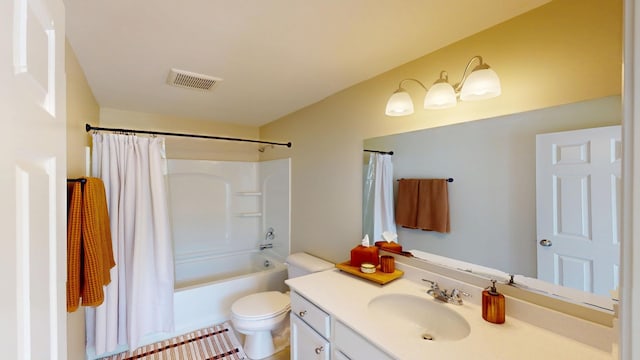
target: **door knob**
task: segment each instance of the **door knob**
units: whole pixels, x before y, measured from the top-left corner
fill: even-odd
[[[546,239],[541,239],[539,243],[541,246],[548,247],[552,246],[552,242],[550,240]]]

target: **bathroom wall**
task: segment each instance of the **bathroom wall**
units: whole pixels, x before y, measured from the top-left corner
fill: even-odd
[[[85,175],[85,147],[89,145],[89,137],[84,128],[85,122],[96,121],[99,117],[99,106],[94,97],[80,65],[70,44],[66,42],[65,64],[67,95],[66,93],[67,102],[66,106],[67,110],[67,177],[74,178]],[[67,314],[67,334],[68,360],[78,360],[85,359],[85,337],[84,308],[80,307],[76,312]]]
[[[346,260],[351,248],[359,243],[361,234],[362,174],[362,141],[367,138],[494,117],[621,94],[622,0],[555,0],[543,6],[354,86],[260,128],[260,138],[285,138],[294,145],[291,149],[272,149],[261,154],[263,159],[292,157],[292,251],[307,251],[334,262]],[[500,75],[503,93],[500,97],[484,101],[461,103],[452,109],[427,111],[421,108],[424,91],[415,84],[406,84],[416,104],[416,113],[406,117],[391,118],[384,115],[386,101],[403,78],[417,78],[428,84],[436,80],[441,70],[447,70],[451,81],[458,82],[467,60],[474,55],[480,55]]]
[[[89,122],[98,123],[100,108],[85,77],[84,73],[68,41],[66,43],[66,61],[65,66],[67,86],[67,177],[77,177],[85,175],[85,147],[89,145],[90,140],[90,136],[85,129],[85,123]]]

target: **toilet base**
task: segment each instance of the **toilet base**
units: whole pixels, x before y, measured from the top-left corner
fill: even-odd
[[[250,335],[245,335],[244,350],[248,357],[253,360],[263,359],[274,354],[275,350],[271,333],[268,329],[267,331],[257,331]]]

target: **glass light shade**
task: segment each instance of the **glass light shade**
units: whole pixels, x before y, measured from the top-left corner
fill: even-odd
[[[387,103],[385,114],[389,116],[400,116],[409,115],[414,112],[414,108],[412,100],[410,96],[407,92],[402,89],[400,89],[392,94]]]
[[[489,68],[485,69],[474,70],[466,79],[461,90],[460,99],[464,101],[469,101],[486,99],[499,96],[501,93],[501,88],[500,81],[495,71]]]
[[[424,109],[442,109],[452,107],[456,105],[457,101],[455,92],[452,86],[447,82],[437,82],[430,87],[425,97],[424,102]]]

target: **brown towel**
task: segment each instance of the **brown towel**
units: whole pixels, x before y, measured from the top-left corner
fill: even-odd
[[[83,306],[99,306],[104,300],[104,291],[103,286],[110,283],[110,269],[115,266],[112,247],[112,243],[105,191],[103,181],[97,178],[85,178],[86,182],[83,186],[79,181],[68,185],[72,195],[68,197],[68,247],[67,251],[68,261],[67,288],[67,312],[74,312],[79,305],[81,297]]]
[[[444,233],[450,232],[450,226],[448,196],[448,183],[446,179],[401,179],[399,183],[398,194],[398,200],[396,208],[396,224],[404,227],[413,228]]]
[[[395,212],[395,219],[397,225],[409,228],[417,228],[418,204],[419,179],[400,179],[398,185],[397,202]]]

